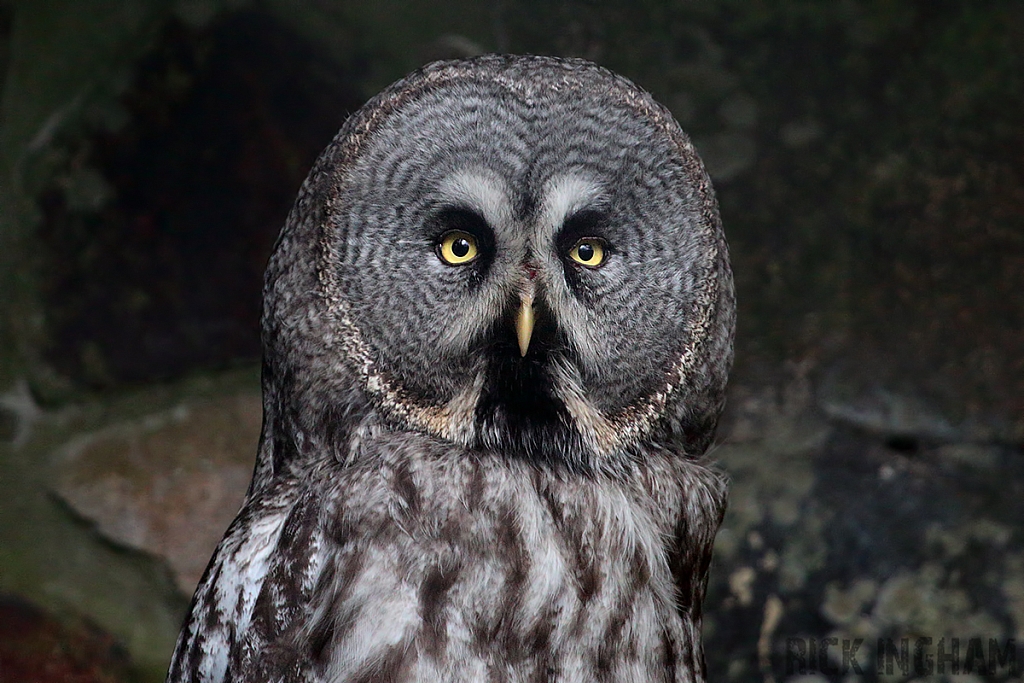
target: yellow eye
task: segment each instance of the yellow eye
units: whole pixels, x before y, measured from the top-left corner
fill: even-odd
[[[595,238],[582,238],[572,248],[569,253],[570,258],[577,263],[592,268],[600,266],[603,262],[605,258],[605,252],[602,240]]]
[[[468,233],[461,231],[449,231],[443,235],[437,246],[437,252],[440,259],[444,262],[451,265],[460,265],[468,263],[474,260],[478,254],[477,239]]]

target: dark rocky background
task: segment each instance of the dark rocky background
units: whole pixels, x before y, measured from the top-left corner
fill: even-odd
[[[1011,678],[1010,666],[988,667],[988,639],[1020,639],[1019,669],[1024,670],[1024,10],[1019,2],[735,0],[609,2],[505,0],[493,3],[324,0],[0,0],[0,681],[159,681],[190,592],[248,482],[259,421],[257,322],[261,273],[273,241],[306,170],[346,117],[382,86],[428,60],[493,50],[587,56],[630,77],[667,104],[694,139],[714,176],[733,256],[740,308],[736,363],[728,411],[713,455],[732,476],[731,508],[717,543],[705,628],[711,679],[720,681],[909,680],[922,672],[877,673],[876,638],[984,639],[986,660],[950,673],[985,681]],[[865,638],[856,669],[842,671],[842,658],[786,669],[787,641]]]

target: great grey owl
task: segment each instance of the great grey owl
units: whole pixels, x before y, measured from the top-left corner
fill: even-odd
[[[725,485],[703,459],[720,413],[732,352],[734,300],[730,266],[714,193],[694,148],[666,109],[627,80],[580,59],[488,56],[430,65],[389,87],[347,120],[302,187],[267,268],[262,326],[264,421],[254,476],[242,508],[220,544],[195,595],[170,668],[168,681],[510,681],[702,681],[701,610],[713,540],[724,511]]]

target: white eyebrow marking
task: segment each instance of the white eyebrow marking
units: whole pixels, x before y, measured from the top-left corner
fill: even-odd
[[[512,223],[512,204],[506,183],[490,171],[482,170],[461,170],[447,177],[441,182],[438,193],[442,199],[457,203],[461,203],[480,212],[485,221],[494,229]]]
[[[542,195],[539,225],[547,235],[556,233],[567,217],[585,207],[589,206],[600,205],[604,192],[602,187],[596,182],[587,178],[575,175],[562,175],[549,179],[545,184]]]

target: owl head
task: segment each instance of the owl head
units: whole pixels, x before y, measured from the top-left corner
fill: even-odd
[[[315,453],[333,452],[342,458],[367,430],[407,429],[463,447],[577,469],[603,469],[639,457],[653,444],[693,456],[704,452],[714,433],[732,357],[734,297],[727,249],[711,184],[695,149],[667,110],[631,82],[583,60],[488,55],[474,60],[434,63],[387,88],[349,119],[309,173],[276,247],[266,277],[263,328],[266,419],[261,474]]]

